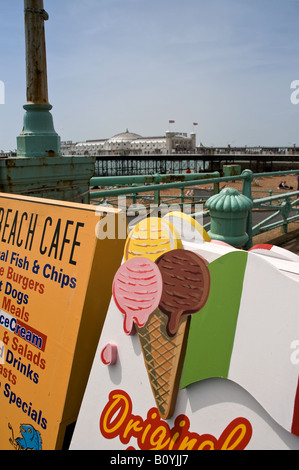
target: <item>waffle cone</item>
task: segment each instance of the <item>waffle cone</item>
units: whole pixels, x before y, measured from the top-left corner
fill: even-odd
[[[144,327],[137,329],[138,334],[153,393],[160,416],[164,419],[170,418],[174,411],[185,354],[186,347],[189,328],[190,317],[185,317],[182,321],[175,336],[171,337],[166,333],[166,328],[168,317],[157,308],[151,315],[147,323]]]

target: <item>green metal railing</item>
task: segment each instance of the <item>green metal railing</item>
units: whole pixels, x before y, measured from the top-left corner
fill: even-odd
[[[277,228],[277,227],[282,226],[283,232],[287,233],[287,228],[288,224],[295,221],[299,219],[299,191],[293,191],[295,192],[290,192],[279,195],[253,200],[254,208],[257,208],[268,211],[270,210],[274,212],[268,217],[259,223],[252,227],[253,236],[259,233]],[[266,224],[275,218],[281,214],[282,220],[278,221],[271,224]],[[292,216],[289,216],[293,210],[296,210],[297,214]],[[279,205],[273,204],[273,203],[283,200]]]
[[[138,212],[138,201],[142,200],[143,206],[148,201],[148,207],[152,202],[155,206],[176,202],[182,207],[187,200],[189,204],[194,204],[193,217],[209,218],[209,210],[196,211],[196,202],[204,201],[208,196],[203,196],[195,200],[194,196],[187,196],[185,190],[209,186],[210,195],[218,193],[220,184],[229,182],[242,181],[242,193],[253,201],[253,207],[248,216],[247,229],[249,240],[246,247],[252,246],[253,236],[281,227],[283,232],[287,232],[288,224],[299,220],[299,191],[284,192],[273,195],[272,191],[268,191],[270,196],[253,199],[253,181],[263,178],[275,176],[299,175],[299,170],[294,170],[266,173],[254,173],[250,170],[244,170],[241,175],[221,177],[219,172],[203,174],[161,175],[153,175],[118,177],[93,177],[90,183],[91,187],[101,187],[109,189],[91,191],[90,196],[92,204],[108,203],[112,205],[117,205],[120,197],[129,197]],[[178,189],[180,194],[172,196],[162,194],[171,189]],[[210,220],[203,226],[208,231],[210,226]],[[263,218],[263,212],[267,214]],[[255,223],[257,216],[259,220]]]
[[[168,196],[163,197],[161,193],[171,189],[178,189],[182,191],[178,197],[167,198],[171,200],[180,199],[183,203],[185,198],[184,190],[189,187],[193,187],[199,184],[213,184],[215,193],[219,191],[219,184],[220,172],[205,174],[195,174],[157,175],[109,177],[95,177],[90,180],[91,187],[111,187],[109,189],[98,191],[92,191],[90,196],[92,202],[104,201],[108,197],[110,198],[122,196],[130,196],[135,204],[141,197],[145,193],[153,193],[152,198],[155,204],[160,204],[162,200]],[[115,201],[111,198],[109,202],[112,206]]]

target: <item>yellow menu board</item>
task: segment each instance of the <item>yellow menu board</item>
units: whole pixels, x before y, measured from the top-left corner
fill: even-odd
[[[125,240],[117,236],[97,237],[96,228],[107,216],[113,217],[116,231],[124,215],[117,210],[105,208],[105,214],[95,210],[94,206],[12,195],[0,194],[0,408],[1,412],[0,429],[0,449],[5,450],[53,450],[62,448],[67,426],[76,420],[111,296],[111,285],[115,271],[120,266]]]

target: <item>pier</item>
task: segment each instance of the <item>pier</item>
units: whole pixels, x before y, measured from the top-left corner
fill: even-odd
[[[220,153],[211,151],[206,153],[186,154],[175,153],[171,155],[151,155],[113,156],[109,155],[95,156],[96,160],[95,165],[95,176],[119,176],[161,174],[176,174],[185,173],[188,167],[193,173],[218,171],[223,172],[224,166],[232,165],[239,166],[241,171],[248,169],[257,173],[279,171],[294,169],[299,169],[299,155],[292,153],[257,153],[253,152],[243,153]]]

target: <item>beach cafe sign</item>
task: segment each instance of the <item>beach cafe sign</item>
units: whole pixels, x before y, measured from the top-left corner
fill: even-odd
[[[0,449],[5,450],[53,450],[62,448],[68,425],[74,422],[77,416],[110,299],[109,288],[122,255],[124,243],[120,240],[98,240],[95,233],[95,224],[104,215],[87,205],[5,194],[0,194],[0,401],[1,411],[0,434]],[[106,209],[111,214],[118,220],[118,210]],[[98,279],[102,280],[99,288]]]

